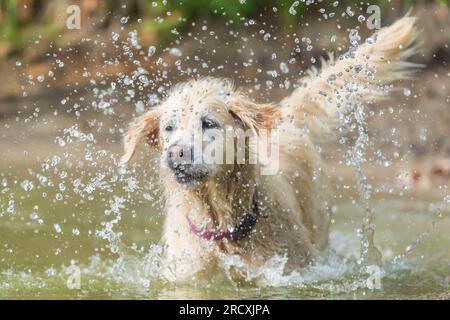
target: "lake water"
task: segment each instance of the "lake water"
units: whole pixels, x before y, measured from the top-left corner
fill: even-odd
[[[92,160],[83,160],[89,165],[77,167],[76,160],[70,166],[64,157],[50,157],[39,166],[22,168],[11,163],[1,171],[0,206],[0,298],[67,298],[72,299],[89,298],[100,299],[129,298],[146,299],[183,298],[203,299],[246,298],[250,299],[269,298],[307,299],[312,298],[394,298],[450,298],[450,205],[440,196],[377,192],[370,202],[374,209],[376,226],[375,243],[383,254],[383,263],[380,272],[381,289],[367,289],[367,276],[358,272],[358,260],[360,245],[357,229],[361,227],[362,211],[353,188],[343,191],[337,203],[331,231],[329,248],[314,265],[289,275],[282,274],[280,267],[283,263],[282,257],[275,259],[245,283],[236,283],[226,277],[226,267],[223,274],[205,281],[194,280],[188,285],[174,285],[161,279],[161,248],[158,244],[164,219],[160,207],[160,193],[157,182],[149,172],[121,173],[116,168],[94,171],[97,155]],[[79,272],[79,288],[70,283],[74,270]]]

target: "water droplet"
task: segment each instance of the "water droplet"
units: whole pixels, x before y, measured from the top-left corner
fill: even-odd
[[[179,57],[182,56],[182,51],[180,49],[176,48],[171,48],[169,52],[171,55]]]
[[[427,139],[427,130],[426,128],[422,128],[420,131],[420,140],[422,141],[426,141]]]
[[[289,9],[290,10],[288,10],[291,15],[296,15],[297,13],[296,8],[299,6],[300,2],[298,1],[294,1]]]
[[[285,62],[281,62],[279,66],[280,69],[282,73],[286,74],[289,73],[289,69],[287,64]]]
[[[156,51],[156,47],[154,46],[150,46],[148,49],[148,54],[146,54],[150,57],[153,56]]]
[[[450,204],[450,195],[446,195],[448,196],[445,196],[443,200],[445,202],[443,203]]]
[[[346,14],[351,17],[355,16],[354,15],[354,12],[352,11],[350,6],[349,5],[346,9]]]
[[[28,192],[29,191],[31,191],[34,187],[33,183],[32,182],[28,180],[24,180],[21,184],[22,189],[23,189]]]
[[[61,226],[58,224],[54,224],[54,228],[57,233],[61,233],[62,231]]]

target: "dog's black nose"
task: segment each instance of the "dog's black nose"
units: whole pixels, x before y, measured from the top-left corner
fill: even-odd
[[[182,171],[183,171],[186,166],[192,164],[192,160],[191,156],[192,154],[191,149],[189,146],[185,145],[180,145],[176,144],[178,145],[173,145],[169,147],[167,151],[168,153],[168,158],[167,156],[169,166],[170,168],[175,169]]]

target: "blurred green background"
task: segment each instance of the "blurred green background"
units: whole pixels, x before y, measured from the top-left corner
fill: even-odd
[[[64,19],[65,10],[69,5],[76,4],[80,5],[83,19],[88,19],[96,24],[95,28],[102,31],[113,21],[113,16],[138,17],[144,20],[143,24],[139,27],[140,31],[152,32],[157,41],[161,41],[170,37],[170,30],[175,27],[180,31],[185,30],[191,22],[206,18],[212,20],[232,21],[239,23],[251,17],[257,17],[272,12],[272,8],[276,5],[277,13],[276,24],[287,25],[315,18],[321,14],[318,10],[313,10],[333,2],[329,1],[312,6],[307,6],[304,1],[286,0],[156,0],[80,0],[76,1],[60,0],[0,0],[0,57],[20,52],[39,35],[42,42],[56,41],[65,33],[70,31],[65,28]],[[376,0],[369,3],[377,5],[384,11],[394,8],[406,10],[418,3],[420,4],[431,1],[411,0],[394,0],[390,1]],[[337,6],[341,7],[350,6],[358,9],[360,1],[340,0],[335,2]],[[155,22],[153,18],[167,12],[171,12],[163,21]],[[436,0],[443,5],[450,5],[450,0]],[[290,14],[289,10],[293,5],[297,14]]]

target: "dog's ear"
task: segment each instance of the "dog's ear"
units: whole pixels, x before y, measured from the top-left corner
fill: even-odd
[[[125,163],[129,161],[133,155],[135,151],[136,147],[141,141],[145,139],[150,146],[157,147],[159,143],[159,128],[160,110],[151,110],[146,113],[139,118],[137,122],[131,124],[124,138],[124,154],[121,159],[121,163]]]
[[[275,106],[268,104],[259,104],[255,103],[244,97],[240,97],[236,98],[230,98],[227,103],[228,109],[233,118],[241,123],[244,127],[244,129],[248,129],[252,130],[256,133],[263,129],[267,130],[272,129],[276,126],[276,122],[279,116],[279,112],[277,111]]]

